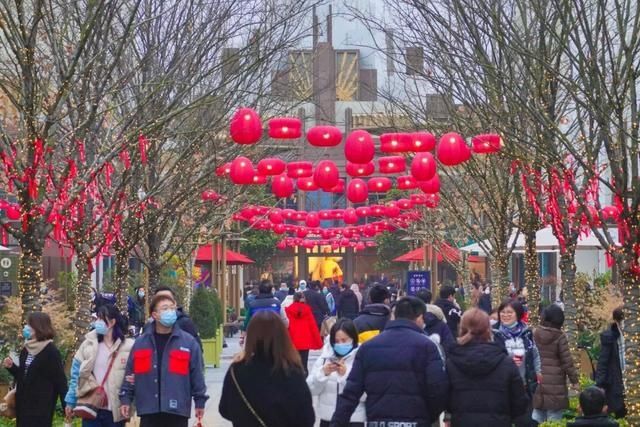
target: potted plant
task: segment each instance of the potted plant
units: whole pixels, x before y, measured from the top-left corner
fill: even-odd
[[[222,348],[223,335],[221,331],[222,329],[222,306],[216,292],[210,289],[203,287],[199,287],[192,296],[189,313],[193,321],[198,328],[203,347],[205,366],[210,366],[219,367]]]

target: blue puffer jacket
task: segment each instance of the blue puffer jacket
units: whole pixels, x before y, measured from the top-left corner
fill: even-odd
[[[437,347],[414,322],[403,319],[388,322],[383,332],[360,347],[344,390],[339,397],[331,425],[335,427],[348,426],[351,415],[359,403],[362,394],[367,393],[365,405],[368,425],[409,425],[413,427],[430,426],[444,409],[447,401],[449,384]]]
[[[158,364],[153,325],[145,330],[136,340],[130,354],[126,369],[125,379],[120,390],[120,401],[122,405],[131,405],[134,400],[138,415],[144,415],[162,413],[176,414],[185,417],[190,417],[192,397],[196,408],[203,408],[207,399],[206,388],[203,371],[202,353],[198,344],[192,336],[181,330],[178,326],[174,326],[165,348],[160,366],[162,370],[159,386],[157,368]],[[135,376],[133,384],[126,379],[131,375]]]

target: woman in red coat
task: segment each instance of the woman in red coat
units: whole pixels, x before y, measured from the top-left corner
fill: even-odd
[[[285,309],[289,322],[289,333],[294,346],[298,351],[300,355],[305,373],[308,373],[307,366],[309,350],[322,348],[323,344],[311,309],[305,302],[305,298],[303,293],[299,292],[294,295],[294,302]]]

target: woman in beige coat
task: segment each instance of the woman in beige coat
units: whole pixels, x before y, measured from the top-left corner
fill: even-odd
[[[120,413],[120,403],[118,394],[124,378],[125,370],[131,349],[134,341],[130,338],[125,338],[126,325],[118,309],[112,305],[106,305],[99,308],[97,312],[97,319],[94,323],[94,330],[88,333],[74,357],[71,370],[71,378],[68,391],[65,399],[67,416],[83,414],[83,418],[89,417],[94,419],[83,419],[83,427],[124,427],[126,421],[122,417]],[[99,387],[103,387],[107,400],[95,406],[87,402],[86,397]]]

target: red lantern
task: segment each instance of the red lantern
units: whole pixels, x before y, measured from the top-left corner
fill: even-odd
[[[389,133],[380,135],[381,151],[385,153],[400,153],[409,151],[411,147],[412,138],[410,134],[404,133]]]
[[[301,221],[305,221],[307,214],[307,212],[305,211],[297,211],[294,217],[295,220],[301,222]]]
[[[256,185],[260,185],[268,183],[267,182],[267,177],[263,175],[259,174],[255,174],[253,177],[252,182],[252,184]]]
[[[366,224],[363,229],[363,234],[368,237],[372,237],[376,235],[377,233],[376,227],[373,224],[369,223],[370,224]]]
[[[359,218],[356,213],[356,210],[353,208],[346,208],[344,212],[344,216],[343,221],[347,224],[355,224],[358,222]],[[345,236],[348,237],[350,236]]]
[[[305,222],[306,226],[312,228],[318,227],[320,224],[320,220],[318,214],[315,212],[309,212],[306,217]]]
[[[613,220],[614,221],[618,221],[620,216],[620,210],[617,206],[613,205],[609,205],[602,208],[602,215],[604,220],[607,221]]]
[[[344,179],[339,179],[338,182],[338,184],[329,191],[332,193],[344,193],[345,189],[345,183]]]
[[[329,191],[338,184],[339,176],[339,172],[334,162],[328,160],[324,160],[319,162],[314,172],[314,181],[318,187],[326,191]]]
[[[236,184],[244,185],[253,183],[253,178],[255,174],[252,163],[248,158],[241,156],[235,159],[231,164],[230,175],[231,181]]]
[[[426,202],[426,198],[427,196],[423,194],[411,194],[410,197],[411,202],[415,205],[424,205]]]
[[[409,176],[401,176],[397,178],[397,189],[402,190],[409,190],[417,188],[417,183],[413,176],[407,175]]]
[[[229,175],[231,170],[231,162],[228,162],[223,165],[217,168],[215,172],[217,176],[221,177],[224,176]]]
[[[430,194],[434,194],[440,192],[440,184],[439,175],[435,174],[430,180],[419,182],[418,184],[421,190],[425,193]]]
[[[389,218],[394,218],[400,215],[400,208],[399,208],[397,203],[392,201],[386,204],[384,211],[384,215]]]
[[[398,173],[406,171],[406,165],[405,158],[401,156],[389,156],[387,157],[382,157],[378,160],[379,164],[379,171],[382,173]]]
[[[279,175],[285,172],[286,164],[283,160],[276,158],[266,158],[259,161],[257,165],[257,170],[261,175],[272,176]]]
[[[360,251],[364,250],[366,247],[364,242],[357,242],[355,246],[355,250]]]
[[[365,164],[370,162],[373,160],[375,153],[375,146],[372,137],[367,131],[361,130],[356,130],[349,135],[346,140],[344,150],[345,158],[350,162],[358,164]]]
[[[297,212],[298,211],[296,211],[292,209],[284,209],[282,212],[283,215],[285,219],[289,220],[293,220],[294,219]]]
[[[15,204],[10,204],[5,210],[7,218],[10,220],[18,220],[21,218],[21,214],[19,206]]]
[[[287,244],[286,240],[280,240],[276,245],[277,249],[282,250],[286,249],[287,248]]]
[[[407,210],[413,208],[413,203],[408,199],[399,199],[397,203],[398,207],[403,210]]]
[[[312,146],[321,147],[331,147],[339,145],[342,140],[342,133],[340,129],[334,126],[315,126],[310,129],[307,133],[307,139]]]
[[[216,192],[213,190],[204,190],[201,194],[201,199],[204,201],[216,201],[220,200],[221,196]]]
[[[278,139],[296,139],[301,137],[301,129],[302,127],[300,119],[288,117],[281,117],[269,120],[268,125],[268,133],[271,138]]]
[[[429,180],[433,177],[436,172],[436,163],[431,153],[425,152],[427,153],[417,153],[414,157],[411,164],[411,175],[418,181],[425,181]]]
[[[232,116],[230,123],[230,134],[233,141],[239,144],[253,144],[259,141],[262,135],[263,128],[261,120],[258,114],[253,110],[249,108],[241,108]]]
[[[356,212],[357,216],[362,218],[367,217],[371,215],[371,208],[367,206],[364,206],[356,208]]]
[[[439,194],[435,193],[436,194],[427,194],[424,200],[425,200],[424,205],[428,208],[436,208],[439,204],[440,197]]]
[[[297,183],[297,188],[302,191],[317,191],[319,187],[315,184],[314,179],[309,177],[304,177],[306,178],[298,178]]]
[[[368,180],[368,188],[369,192],[377,193],[381,193],[386,192],[391,189],[392,183],[390,179],[385,177],[375,177],[377,178],[372,178]]]
[[[324,220],[328,220],[332,219],[331,211],[329,210],[321,210],[319,213],[319,215],[320,219]]]
[[[280,224],[274,224],[272,228],[273,231],[277,234],[284,234],[286,230],[286,228],[284,224],[278,223]]]
[[[299,161],[297,162],[291,162],[287,164],[287,175],[292,178],[312,177],[313,173],[313,163],[306,161]]]
[[[436,144],[436,139],[434,135],[430,133],[426,132],[416,132],[411,134],[412,139],[411,146],[411,151],[418,152],[426,152],[431,151],[435,148]]]
[[[284,219],[282,215],[282,211],[279,209],[273,209],[269,214],[268,216],[270,221],[275,224],[279,224],[283,223]]]
[[[296,232],[296,236],[300,238],[303,238],[307,236],[308,232],[308,230],[304,227],[299,227]]]
[[[270,209],[270,207],[264,206],[259,206],[255,208],[258,215],[265,215],[269,213]]]
[[[437,149],[437,156],[439,161],[446,166],[455,166],[469,159],[471,154],[471,152],[464,140],[462,136],[457,133],[452,132],[443,135],[440,139]]]
[[[350,202],[355,203],[361,203],[365,202],[368,198],[368,189],[367,185],[363,179],[356,178],[351,180],[347,188],[347,197]]]
[[[272,193],[278,198],[286,198],[290,197],[293,193],[294,189],[293,180],[285,175],[279,175],[273,179],[271,187]]]
[[[380,216],[384,215],[385,211],[385,207],[382,205],[377,204],[371,206],[371,215],[376,216]]]
[[[347,174],[352,177],[357,177],[368,176],[372,174],[375,170],[375,166],[373,162],[363,164],[359,164],[347,162],[346,169]]]
[[[344,210],[342,209],[335,209],[330,211],[331,217],[332,219],[339,220],[343,219],[344,215]]]
[[[480,154],[484,154],[497,153],[502,149],[503,145],[503,141],[500,135],[496,134],[483,134],[473,137],[471,140],[473,148],[473,152]]]

